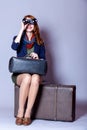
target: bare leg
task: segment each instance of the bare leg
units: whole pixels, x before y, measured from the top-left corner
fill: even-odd
[[[31,115],[31,111],[36,98],[39,86],[41,77],[39,75],[35,74],[32,75],[31,83],[28,95],[28,101],[26,110],[25,115],[25,117],[29,117],[29,119]]]
[[[26,99],[28,95],[29,87],[31,83],[31,75],[27,74],[20,74],[17,78],[17,83],[20,87],[19,92],[19,104],[18,115],[16,116],[21,117],[23,117],[24,110],[24,106],[26,101]]]

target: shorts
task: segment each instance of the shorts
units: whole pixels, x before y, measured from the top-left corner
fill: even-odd
[[[17,76],[20,74],[13,73],[11,77],[14,84],[15,83],[16,85],[17,81]]]

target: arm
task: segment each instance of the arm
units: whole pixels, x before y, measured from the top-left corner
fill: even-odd
[[[40,46],[40,50],[39,57],[41,59],[46,59],[45,52],[45,48],[44,44]]]
[[[18,35],[17,36],[14,41],[16,43],[20,43],[23,32],[25,28],[24,23],[23,25],[23,21],[21,24],[21,28]]]
[[[23,25],[25,24],[22,22],[21,23],[21,28],[17,36],[14,37],[13,40],[11,47],[12,49],[17,50],[20,44],[20,43],[22,36],[23,33],[26,28],[27,25]]]

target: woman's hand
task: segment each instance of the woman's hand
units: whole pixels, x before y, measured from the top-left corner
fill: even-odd
[[[21,28],[15,40],[15,43],[20,43],[21,38],[24,30],[25,30],[28,25],[27,23],[25,26],[23,22],[21,22]]]
[[[28,24],[23,24],[25,23],[21,22],[21,30],[23,30],[23,31],[27,28]]]
[[[38,54],[34,52],[33,52],[29,55],[34,59],[39,59]]]

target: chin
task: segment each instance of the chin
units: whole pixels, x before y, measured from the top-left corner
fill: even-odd
[[[26,30],[26,32],[33,32],[33,30]]]

